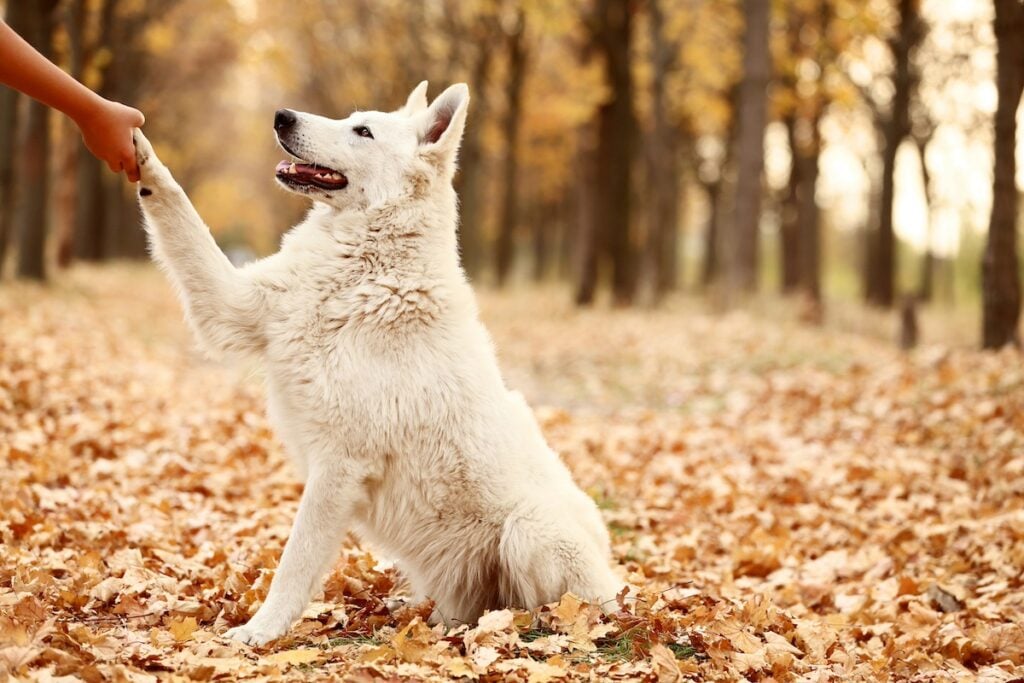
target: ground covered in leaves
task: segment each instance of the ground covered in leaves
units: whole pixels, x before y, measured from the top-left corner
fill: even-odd
[[[480,297],[511,384],[527,393],[550,441],[605,512],[620,569],[643,597],[608,616],[570,596],[533,612],[489,612],[476,627],[449,630],[424,624],[425,605],[390,613],[383,600],[404,590],[399,571],[351,538],[315,602],[287,636],[260,650],[227,641],[218,634],[246,620],[264,598],[301,492],[264,417],[258,368],[216,365],[195,354],[168,289],[155,271],[123,267],[72,272],[47,290],[5,284],[0,298],[0,678],[102,680],[315,678],[520,681],[605,680],[1008,681],[1023,675],[1024,459],[1024,361],[1015,351],[996,354],[930,347],[905,356],[883,342],[738,313],[716,318],[685,302],[658,312],[575,311],[553,290]]]

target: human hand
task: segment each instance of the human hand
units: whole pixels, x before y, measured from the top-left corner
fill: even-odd
[[[133,141],[133,129],[141,127],[146,120],[140,111],[122,104],[98,97],[98,102],[85,113],[76,119],[86,146],[95,156],[105,162],[111,170],[118,173],[124,170],[130,182],[138,182],[139,174]]]

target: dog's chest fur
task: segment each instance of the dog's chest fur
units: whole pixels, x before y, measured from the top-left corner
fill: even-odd
[[[424,234],[432,226],[402,221],[403,215],[379,217],[367,227],[325,224],[332,216],[315,214],[287,238],[282,250],[293,263],[287,274],[264,282],[269,304],[266,353],[271,417],[287,446],[297,458],[329,459],[328,463],[305,464],[335,466],[349,459],[360,461],[367,472],[368,500],[396,500],[388,490],[399,486],[406,491],[432,491],[431,500],[408,501],[421,516],[444,505],[447,514],[470,503],[453,494],[478,477],[471,466],[473,458],[487,449],[485,429],[490,413],[507,400],[488,335],[478,321],[471,291],[441,234]]]

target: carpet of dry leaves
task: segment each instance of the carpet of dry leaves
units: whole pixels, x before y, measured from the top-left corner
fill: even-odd
[[[0,292],[0,680],[203,680],[278,679],[554,681],[558,680],[1007,681],[1024,676],[1022,569],[1024,565],[1024,361],[1015,351],[993,354],[929,347],[906,356],[882,342],[740,313],[714,317],[685,301],[658,312],[575,311],[553,290],[480,297],[511,384],[527,393],[550,441],[602,508],[613,537],[615,559],[643,599],[608,616],[570,596],[533,612],[500,611],[487,614],[476,627],[446,630],[424,624],[425,605],[390,613],[383,600],[404,590],[401,575],[384,559],[350,539],[320,595],[289,634],[261,650],[226,641],[218,634],[247,618],[264,598],[301,492],[264,417],[258,369],[205,362],[191,345],[167,285],[148,267],[75,270],[46,290],[12,284]]]

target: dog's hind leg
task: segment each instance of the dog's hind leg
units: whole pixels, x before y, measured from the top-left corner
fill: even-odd
[[[526,514],[516,513],[507,520],[499,547],[502,575],[500,583],[503,601],[507,604],[531,609],[543,604],[558,601],[564,593],[570,592],[582,599],[597,604],[612,603],[624,583],[611,571],[608,553],[593,537],[591,533],[569,514],[555,515],[535,509]]]
[[[206,346],[219,351],[259,351],[264,345],[261,323],[265,304],[263,292],[241,271],[233,266],[216,244],[211,234],[182,189],[154,153],[149,143],[139,130],[135,130],[134,139],[140,173],[139,198],[155,260],[168,272],[177,289],[191,325]]]
[[[254,645],[261,645],[282,635],[301,614],[320,585],[322,579],[335,559],[343,537],[349,526],[354,509],[362,502],[361,478],[351,473],[313,471],[308,480],[300,502],[296,519],[265,601],[247,624],[227,630],[226,636]]]

